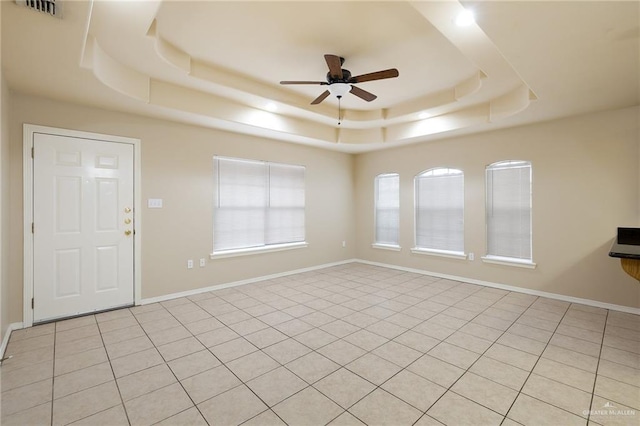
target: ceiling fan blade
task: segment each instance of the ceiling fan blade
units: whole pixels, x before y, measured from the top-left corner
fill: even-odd
[[[331,77],[335,79],[342,79],[343,75],[341,65],[342,67],[342,59],[338,56],[329,54],[325,54],[324,56],[330,72]]]
[[[330,93],[328,90],[326,90],[319,96],[314,100],[311,103],[311,105],[315,105],[320,103],[331,94]]]
[[[377,97],[377,96],[369,92],[352,85],[351,87],[350,93],[354,94],[355,95],[368,102],[374,101]]]
[[[325,85],[329,84],[327,82],[317,81],[281,81],[280,84],[284,85],[288,85],[301,84],[299,85],[306,84],[321,85]]]
[[[360,83],[368,81],[385,79],[398,77],[399,73],[397,69],[393,68],[395,69],[391,69],[370,73],[361,75],[350,78],[348,82],[351,83]]]

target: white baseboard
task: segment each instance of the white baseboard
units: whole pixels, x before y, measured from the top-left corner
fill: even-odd
[[[430,276],[473,284],[494,288],[548,298],[572,303],[576,303],[601,308],[623,312],[638,315],[640,315],[640,308],[635,308],[626,306],[607,303],[594,300],[575,297],[552,293],[531,289],[496,283],[469,278],[433,272],[417,269],[359,259],[354,259],[355,262],[409,272]]]
[[[594,300],[575,297],[503,284],[429,271],[376,262],[360,259],[349,259],[347,260],[325,264],[274,274],[249,279],[222,284],[176,293],[144,299],[140,300],[142,305],[160,302],[182,297],[194,295],[206,292],[239,286],[287,276],[305,272],[313,271],[329,267],[353,263],[360,263],[424,275],[430,276],[505,290],[558,300],[633,314],[640,315],[640,308],[636,308],[602,302]]]
[[[12,323],[8,326],[6,331],[5,332],[2,342],[0,346],[0,359],[3,358],[12,332],[14,330],[22,329],[23,327],[23,323],[19,322],[17,323]]]
[[[140,300],[142,305],[150,304],[227,288],[235,287],[316,270],[353,263],[359,263],[430,276],[510,291],[590,306],[633,314],[640,315],[640,308],[636,308],[602,302],[594,300],[575,297],[497,283],[458,276],[405,267],[360,259],[349,259],[341,261],[324,264],[243,280],[175,293]],[[0,346],[0,358],[3,358],[12,331],[24,328],[23,323],[19,322],[9,324]]]
[[[200,288],[182,292],[169,294],[150,298],[141,299],[141,305],[150,304],[203,293],[211,291],[240,286],[253,283],[274,279],[296,274],[313,271],[329,267],[342,265],[356,262],[356,259],[349,259],[347,260],[324,264],[311,267],[293,270],[254,278],[222,284]]]

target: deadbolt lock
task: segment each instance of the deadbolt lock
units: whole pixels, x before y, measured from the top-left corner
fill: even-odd
[[[125,214],[126,213],[130,213],[131,212],[131,208],[127,207],[124,209]]]

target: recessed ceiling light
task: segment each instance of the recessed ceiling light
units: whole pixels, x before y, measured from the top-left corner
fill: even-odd
[[[463,27],[468,26],[474,23],[475,23],[475,18],[473,12],[469,10],[464,10],[457,16],[455,21],[456,25]]]
[[[277,111],[278,107],[274,102],[268,102],[265,107],[267,111],[273,112]]]

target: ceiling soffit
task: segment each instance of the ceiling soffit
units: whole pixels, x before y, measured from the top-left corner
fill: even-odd
[[[233,65],[202,53],[202,44],[179,38],[180,25],[190,25],[189,16],[200,16],[209,7],[208,13],[215,13],[216,4],[228,7],[231,2],[139,2],[98,2],[93,4],[80,66],[91,70],[97,79],[108,87],[139,101],[218,122],[223,121],[242,132],[250,126],[271,136],[320,142],[324,144],[392,144],[499,120],[524,110],[536,96],[505,59],[485,33],[475,23],[463,28],[455,25],[455,18],[464,8],[456,1],[442,2],[402,2],[400,13],[423,21],[425,32],[437,30],[439,48],[455,52],[450,63],[458,68],[450,70],[456,81],[442,78],[439,85],[426,76],[424,85],[414,74],[412,84],[403,84],[404,93],[394,93],[394,80],[372,83],[368,87],[382,99],[386,93],[394,101],[381,108],[374,102],[358,109],[359,99],[344,101],[340,126],[337,119],[338,109],[335,101],[313,106],[308,104],[319,87],[295,89],[279,85],[275,75],[296,78],[292,73],[317,71],[289,69],[286,64],[254,62],[253,68],[273,67],[267,80],[261,73],[250,74],[250,68],[233,69]],[[305,32],[284,28],[284,39],[288,35],[293,41],[278,54],[285,58],[289,52],[304,56],[306,45],[294,44]],[[183,7],[181,21],[163,20],[168,14],[162,10],[166,5]],[[426,62],[434,46],[426,46],[415,53],[417,62]],[[321,46],[311,52],[322,67],[322,53],[340,53]],[[371,64],[361,61],[364,65],[377,67],[375,48],[366,53]],[[401,77],[412,72],[411,63],[399,67]],[[129,40],[136,49],[122,49],[122,40]],[[342,49],[356,51],[355,47],[346,42]],[[367,8],[360,2],[352,2],[361,11]],[[435,66],[447,66],[446,58]],[[244,8],[252,3],[238,2]],[[189,5],[196,5],[195,10],[189,11]],[[315,78],[312,74],[298,78]],[[379,69],[363,69],[362,73]],[[281,2],[279,8],[291,3]],[[282,11],[274,10],[274,17]],[[400,50],[403,41],[398,40]]]

